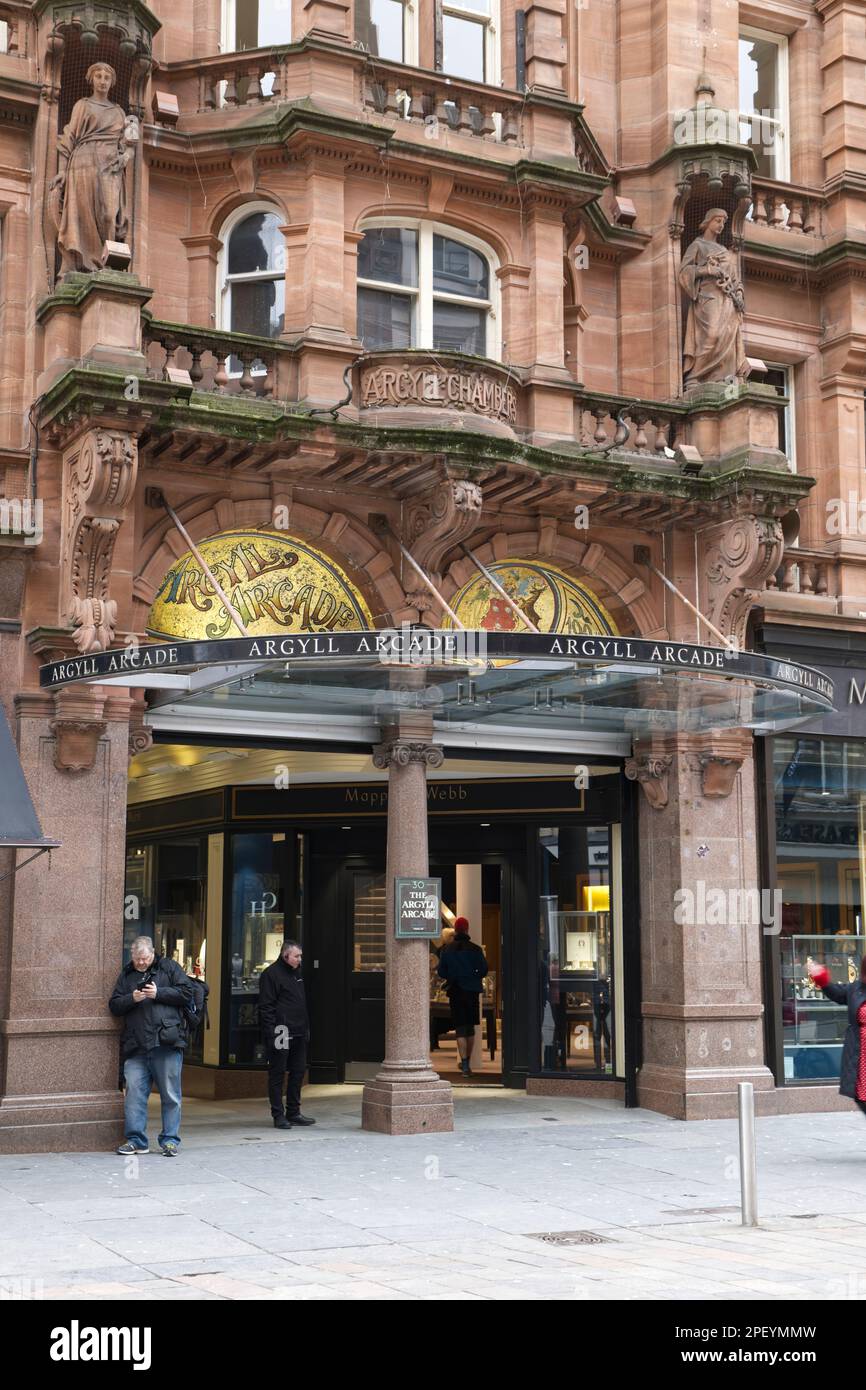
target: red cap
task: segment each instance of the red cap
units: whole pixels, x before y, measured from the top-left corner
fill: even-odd
[[[456,919],[453,925],[455,933],[469,933],[469,920],[462,916]]]
[[[819,988],[825,988],[830,982],[830,972],[825,966],[817,965],[813,965],[809,972],[814,984]]]

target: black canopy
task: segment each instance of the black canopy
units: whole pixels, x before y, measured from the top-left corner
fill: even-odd
[[[48,839],[43,835],[35,809],[33,805],[15,745],[3,709],[0,705],[0,848],[31,848],[41,852],[58,846],[61,842]]]

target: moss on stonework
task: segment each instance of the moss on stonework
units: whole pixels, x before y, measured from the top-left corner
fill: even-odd
[[[236,395],[219,395],[140,376],[137,400],[125,396],[129,377],[111,368],[73,367],[54,383],[43,399],[40,412],[42,422],[85,416],[127,421],[131,431],[181,431],[265,446],[330,437],[336,446],[378,453],[436,455],[472,478],[505,465],[528,468],[540,476],[601,482],[611,491],[625,495],[637,493],[708,504],[748,492],[786,499],[789,506],[808,494],[815,479],[753,462],[750,452],[744,449],[741,463],[732,467],[730,458],[723,461],[724,471],[695,476],[604,453],[578,452],[576,445],[540,446],[476,430],[433,426],[375,426],[343,418],[333,421],[285,403]]]

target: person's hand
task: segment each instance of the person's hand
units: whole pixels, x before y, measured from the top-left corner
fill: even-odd
[[[826,966],[811,962],[808,967],[808,973],[815,986],[822,989],[830,982],[830,973]]]
[[[154,982],[150,981],[144,988],[142,992],[144,996],[149,999],[155,999],[157,995],[157,988]]]
[[[66,179],[66,172],[60,172],[54,177],[49,186],[49,190],[53,190],[58,188],[62,189],[65,185]]]
[[[147,996],[143,990],[137,989],[132,992],[132,996],[135,1002],[138,1003],[142,1002]]]

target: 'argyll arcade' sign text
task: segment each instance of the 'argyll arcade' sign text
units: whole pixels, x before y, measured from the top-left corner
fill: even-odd
[[[662,642],[649,639],[536,633],[473,632],[403,628],[380,630],[188,641],[120,648],[50,663],[39,669],[42,688],[54,688],[81,681],[104,681],[141,674],[141,685],[147,687],[149,673],[235,664],[278,665],[287,661],[367,664],[374,661],[428,665],[484,665],[489,661],[553,661],[602,668],[610,665],[712,674],[759,682],[809,695],[817,711],[833,708],[834,682],[817,669],[757,653],[683,643]]]

